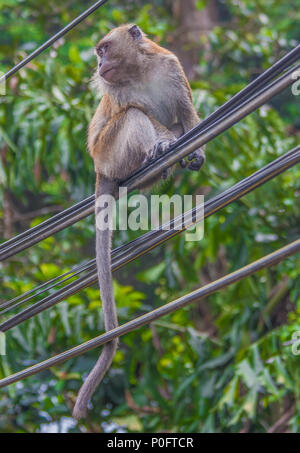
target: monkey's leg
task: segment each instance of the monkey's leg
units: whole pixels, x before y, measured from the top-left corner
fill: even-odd
[[[163,126],[159,123],[155,123],[156,141],[153,147],[151,148],[144,161],[143,164],[146,165],[153,162],[163,155],[169,150],[171,146],[175,141],[177,137],[175,130],[169,130]],[[171,172],[171,168],[168,168],[162,171],[162,179],[167,179]]]
[[[132,108],[127,111],[125,120],[124,121],[122,143],[119,140],[119,145],[122,149],[119,153],[122,157],[129,172],[127,176],[143,166],[164,154],[176,138],[173,133],[155,121],[151,120],[148,116],[138,109]],[[168,170],[163,172],[162,177],[166,177]],[[158,179],[156,178],[148,184],[151,185]],[[122,165],[124,169],[124,163]]]
[[[183,169],[187,168],[188,170],[195,171],[199,171],[202,167],[204,164],[206,159],[204,149],[201,148],[191,153],[188,157],[181,160],[180,164]],[[190,120],[189,124],[189,128],[185,125],[186,128],[185,131],[192,129],[192,128],[195,124],[195,118],[194,121]]]
[[[183,133],[186,133],[199,124],[200,119],[188,95],[188,91],[184,91],[178,99],[178,109],[177,114],[183,129]],[[199,171],[202,167],[205,162],[205,155],[204,148],[200,148],[192,153],[187,158],[181,160],[180,164],[182,168],[187,168],[192,171]]]
[[[157,143],[151,151],[150,156],[146,158],[145,163],[151,163],[155,161],[157,159],[165,154],[171,146],[172,142],[166,141],[162,141]],[[162,179],[167,179],[171,172],[171,170],[172,169],[168,168],[162,171]]]

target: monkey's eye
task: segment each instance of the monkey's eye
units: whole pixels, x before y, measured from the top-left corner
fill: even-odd
[[[108,49],[110,45],[109,43],[106,43],[96,48],[96,51],[97,53],[100,58],[103,58]]]

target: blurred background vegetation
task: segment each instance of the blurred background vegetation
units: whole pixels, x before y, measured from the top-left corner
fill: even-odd
[[[200,302],[122,338],[113,367],[96,393],[87,423],[75,424],[70,415],[77,391],[98,355],[97,350],[0,391],[0,432],[112,432],[299,432],[300,358],[293,355],[289,343],[294,332],[300,330],[300,260],[296,255],[275,268],[266,270]],[[110,0],[107,4],[8,81],[7,95],[0,98],[0,237],[4,241],[93,193],[94,175],[92,162],[86,150],[87,125],[99,100],[88,84],[95,67],[93,45],[111,28],[127,22],[134,22],[159,43],[175,51],[182,61],[192,85],[195,105],[203,119],[299,42],[300,0],[181,0],[125,1]],[[179,236],[116,274],[115,288],[119,319],[123,323],[269,253],[299,236],[300,212],[300,168],[296,167],[206,220],[205,239],[200,243],[189,243]],[[186,173],[178,168],[173,178],[159,190],[169,193],[204,193],[208,199],[273,160],[299,143],[299,100],[288,90],[207,146],[207,164],[199,174]],[[97,286],[87,289],[7,333],[7,355],[0,358],[0,378],[93,337],[104,329]],[[93,215],[0,265],[1,279],[0,300],[4,301],[70,269],[75,264],[94,257],[94,220]],[[0,71],[6,71],[89,6],[93,1],[0,0]],[[115,234],[115,245],[121,245],[134,237],[131,232]]]

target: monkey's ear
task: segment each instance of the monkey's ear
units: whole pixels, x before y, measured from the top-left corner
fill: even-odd
[[[142,37],[142,32],[140,28],[136,25],[135,25],[129,29],[129,32],[133,39],[136,41],[140,40]]]

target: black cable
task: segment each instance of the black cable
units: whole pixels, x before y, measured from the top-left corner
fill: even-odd
[[[100,7],[104,5],[108,0],[100,0],[93,5],[72,21],[66,26],[29,55],[8,71],[7,73],[0,77],[0,84],[19,71],[19,70],[26,65],[45,50],[51,46],[59,39],[85,19]]]
[[[68,209],[66,215],[62,212],[59,217],[55,216],[42,223],[34,228],[34,231],[28,230],[22,234],[25,236],[20,240],[16,237],[15,241],[11,241],[10,245],[7,247],[3,243],[3,248],[0,247],[0,262],[26,249],[73,224],[93,213],[94,209],[95,197],[91,195],[88,199],[81,202],[82,206],[75,210],[71,207]],[[91,199],[93,201],[86,201]]]
[[[47,292],[57,286],[67,281],[72,279],[76,276],[85,271],[90,270],[96,266],[96,260],[94,259],[76,266],[69,271],[61,275],[41,284],[34,288],[6,302],[0,302],[0,317],[7,312],[13,310],[26,303],[31,301],[40,295]],[[116,255],[120,252],[135,248],[139,244],[142,237],[140,237],[124,245],[120,246],[116,248],[112,251],[112,257]],[[146,233],[148,234],[152,232]]]
[[[229,189],[205,203],[204,207],[204,220],[234,201],[239,199],[263,184],[300,162],[300,146],[299,146],[238,183]],[[54,293],[46,297],[0,324],[0,331],[4,332],[45,310],[51,307],[84,288],[97,282],[97,275],[96,268],[93,269],[89,273]],[[153,249],[186,230],[189,224],[181,230],[161,230],[148,233],[142,236],[135,241],[135,246],[129,248],[123,252],[122,249],[112,260],[112,271],[117,270]],[[191,219],[190,224],[194,223],[192,219],[197,218],[199,223],[203,218],[198,218],[204,206],[199,206],[185,214],[175,219],[176,224],[181,219]]]
[[[95,268],[96,262],[95,258],[94,259],[76,266],[74,268],[67,272],[44,283],[43,283],[32,289],[6,302],[0,303],[0,316],[1,316],[8,312],[17,308],[26,303],[30,302],[38,296],[72,279],[79,274],[92,269]],[[136,243],[138,243],[140,238],[137,238],[129,243],[124,245],[117,248],[112,251],[112,256],[116,255],[120,251],[126,250],[130,248],[134,248]]]
[[[52,223],[53,223],[67,216],[71,213],[73,213],[81,208],[85,207],[86,205],[90,203],[94,204],[95,199],[93,195],[87,198],[64,210],[41,223],[27,230],[8,240],[0,245],[0,252],[6,248],[8,248],[18,241],[26,237],[30,236],[38,231],[43,227],[45,227]]]
[[[291,76],[300,66],[290,69],[285,75],[284,75],[264,88],[234,109],[229,113],[199,133],[199,127],[203,124],[193,129],[197,131],[196,140],[191,139],[186,143],[180,145],[174,144],[168,153],[155,161],[155,162],[140,170],[122,183],[131,191],[140,184],[155,177],[163,170],[174,164],[196,149],[202,146],[226,130],[240,120],[258,108],[270,99],[295,81]],[[4,260],[69,226],[89,215],[94,211],[94,196],[92,196],[82,202],[82,208],[81,206],[74,212],[72,207],[67,210],[66,215],[62,212],[45,223],[41,224],[33,231],[29,230],[23,233],[23,239],[20,240],[18,235],[10,241],[9,247],[5,243],[0,246],[0,261]],[[186,135],[192,134],[193,130]],[[223,123],[227,125],[222,128]],[[179,138],[180,143],[183,138]]]
[[[62,275],[42,284],[35,288],[26,292],[19,296],[11,300],[0,305],[0,317],[12,309],[15,309],[37,297],[38,296],[47,292],[59,285],[63,284],[72,279],[81,273],[90,270],[95,265],[93,261],[82,264]]]
[[[219,108],[205,120],[193,129],[181,137],[176,144],[178,146],[198,133],[204,130],[208,126],[212,125],[213,122],[217,120],[222,116],[228,113],[232,108],[245,101],[249,97],[253,95],[257,90],[262,88],[269,82],[297,61],[300,57],[300,44],[287,54],[277,62],[252,81],[243,89],[235,95],[228,101]]]
[[[115,339],[153,322],[160,318],[170,314],[174,312],[211,295],[225,288],[266,268],[276,265],[291,256],[300,252],[300,238],[298,240],[238,270],[200,288],[195,291],[133,320],[82,344],[48,359],[5,378],[0,381],[0,388],[4,387],[62,363],[85,353]]]

